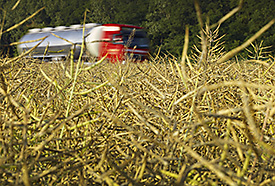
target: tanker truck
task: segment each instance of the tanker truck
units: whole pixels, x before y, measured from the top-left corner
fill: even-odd
[[[81,45],[84,40],[84,48],[86,56],[92,56],[100,59],[107,55],[107,59],[112,62],[122,61],[130,56],[134,59],[142,61],[148,58],[149,46],[149,40],[146,33],[142,27],[123,24],[108,24],[88,23],[84,25],[84,33],[83,30],[83,25],[72,25],[68,27],[64,26],[40,28],[31,29],[19,40],[19,44],[17,46],[18,53],[21,54],[31,49],[40,42],[41,42],[31,53],[28,57],[50,60],[66,58],[70,55],[72,50],[74,59],[78,59],[81,51]],[[39,39],[46,37],[43,41],[39,40]]]

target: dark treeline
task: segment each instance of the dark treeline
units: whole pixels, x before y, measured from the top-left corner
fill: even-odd
[[[18,0],[0,0],[1,12],[1,22],[6,11],[4,30],[9,27],[19,22],[40,8],[45,6],[45,9],[32,19],[28,21],[21,27],[3,35],[0,42],[2,46],[18,40],[29,28],[52,26],[78,24],[83,22],[84,13],[87,8],[89,10],[86,22],[109,23],[123,23],[143,26],[147,31],[150,38],[153,52],[161,46],[162,51],[167,51],[176,56],[180,56],[184,41],[185,26],[189,24],[190,36],[190,47],[199,41],[197,37],[199,29],[196,13],[193,0],[134,0],[56,0],[22,0],[14,10],[11,9]],[[275,0],[245,0],[241,10],[221,25],[220,31],[220,35],[227,34],[223,39],[225,42],[225,49],[229,50],[241,44],[254,34],[274,17]],[[239,0],[199,0],[204,21],[209,23],[210,25],[215,23],[222,17],[239,4]],[[260,43],[262,39],[264,46],[269,46],[275,44],[275,26],[274,25],[255,42]],[[10,53],[14,53],[15,49],[13,48]],[[269,50],[274,52],[274,47]]]

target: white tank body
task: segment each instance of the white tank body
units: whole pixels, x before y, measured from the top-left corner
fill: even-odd
[[[29,32],[21,38],[19,42],[24,42],[39,39],[48,36],[32,53],[32,57],[36,58],[40,58],[65,57],[69,55],[72,48],[76,49],[75,50],[75,57],[79,56],[80,51],[80,47],[75,45],[81,45],[83,41],[83,29],[82,25],[73,25],[69,27],[60,26],[54,28],[48,27],[41,29],[37,28],[29,30]],[[93,23],[89,23],[85,28],[84,37],[90,41],[100,40],[100,35],[101,37],[100,30],[100,24]],[[41,41],[35,41],[37,42],[23,43],[18,45],[17,47],[19,54],[32,48]],[[96,47],[100,45],[97,43],[89,44],[89,51],[92,55],[97,56],[99,51]],[[55,37],[53,34],[54,34],[62,38]],[[95,33],[97,35],[92,35],[91,32]],[[47,48],[47,54],[44,53]],[[68,42],[60,38],[68,40]]]

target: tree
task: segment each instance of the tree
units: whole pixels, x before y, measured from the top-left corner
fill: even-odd
[[[190,36],[190,42],[189,49],[192,45],[200,43],[197,37],[199,33],[199,28],[193,0],[138,0],[134,1],[130,0],[38,0],[27,0],[21,1],[15,10],[11,10],[13,6],[18,0],[0,0],[2,19],[3,20],[4,9],[7,12],[5,21],[4,30],[19,22],[43,6],[46,8],[32,19],[28,21],[19,28],[12,31],[1,38],[1,46],[6,45],[17,40],[31,28],[37,27],[56,26],[63,25],[68,26],[72,24],[82,24],[84,13],[87,8],[90,12],[87,13],[87,22],[102,23],[118,23],[131,24],[144,27],[148,32],[149,37],[151,41],[152,51],[154,51],[160,47],[165,52],[167,51],[176,56],[180,56],[184,40],[185,26],[189,24]],[[237,13],[221,25],[220,30],[221,35],[225,34],[225,49],[229,50],[239,45],[249,38],[274,17],[275,0],[250,0],[244,2],[243,8]],[[238,5],[239,0],[200,0],[201,9],[204,22],[214,23]],[[275,26],[274,26],[261,36],[260,40],[265,40],[264,45],[273,45],[275,42]],[[275,53],[274,46],[270,49]],[[11,54],[16,50],[13,47]]]

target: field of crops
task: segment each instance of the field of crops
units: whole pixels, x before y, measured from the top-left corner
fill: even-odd
[[[246,60],[235,58],[223,62],[219,60],[225,56],[217,42],[208,49],[207,58],[203,61],[199,52],[194,53],[193,58],[185,58],[186,63],[182,63],[172,56],[154,57],[148,62],[140,63],[112,64],[105,61],[99,64],[90,66],[82,65],[81,61],[73,63],[69,60],[59,63],[49,63],[28,59],[0,59],[0,181],[2,185],[174,185],[272,185],[275,181],[275,148],[274,99],[275,81],[274,77],[275,69],[273,56],[261,60],[256,46],[252,54],[258,57],[253,60]]]
[[[238,185],[261,186],[274,185],[275,181],[275,77],[275,57],[264,52],[267,48],[252,42],[275,23],[275,18],[271,21],[243,44],[228,52],[224,52],[222,40],[218,35],[218,28],[227,19],[241,8],[241,4],[219,20],[216,25],[204,28],[198,4],[195,3],[199,22],[202,29],[200,33],[201,45],[188,50],[188,27],[186,27],[185,43],[181,60],[169,54],[156,53],[147,61],[139,64],[126,59],[126,63],[113,64],[103,60],[87,65],[80,59],[76,62],[69,59],[56,63],[52,63],[26,58],[22,55],[12,58],[0,57],[0,181],[1,185],[132,185],[228,185],[233,186]],[[18,27],[38,13],[39,11],[4,32],[0,31],[0,35]],[[236,54],[248,47],[249,57],[244,59]]]

